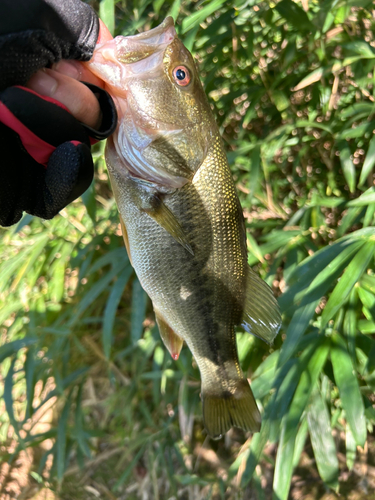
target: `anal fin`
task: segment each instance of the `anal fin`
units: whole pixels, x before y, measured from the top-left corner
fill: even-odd
[[[278,304],[270,287],[248,266],[247,273],[247,278],[246,295],[243,316],[241,326],[248,332],[260,338],[268,343],[272,343],[279,331],[281,324],[281,317]]]
[[[172,358],[176,361],[179,357],[179,355],[183,346],[183,341],[174,331],[167,323],[158,311],[154,309],[155,315],[159,330],[160,335],[166,347],[170,353]]]

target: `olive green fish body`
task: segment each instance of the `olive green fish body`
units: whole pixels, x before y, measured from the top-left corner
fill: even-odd
[[[183,341],[187,344],[197,362],[202,378],[203,417],[207,433],[217,438],[234,425],[253,432],[260,429],[260,415],[249,385],[239,366],[234,326],[241,324],[249,331],[270,342],[279,330],[280,318],[277,305],[268,286],[251,271],[247,263],[245,230],[242,212],[219,133],[190,55],[175,35],[170,17],[162,25],[147,33],[121,39],[115,49],[104,48],[93,67],[99,76],[108,75],[108,60],[116,49],[118,60],[120,54],[127,71],[123,87],[114,85],[115,76],[108,77],[110,92],[118,95],[117,106],[122,120],[114,137],[107,142],[106,160],[123,225],[125,243],[140,282],[152,301],[161,336],[173,357],[177,360]],[[181,69],[193,78],[183,89],[176,79],[176,72]],[[127,52],[131,44],[131,55]]]

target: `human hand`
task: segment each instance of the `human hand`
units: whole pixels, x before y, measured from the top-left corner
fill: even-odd
[[[97,99],[92,91],[84,84],[79,82],[86,82],[104,89],[104,82],[94,75],[85,65],[78,61],[72,60],[64,60],[52,65],[51,69],[43,69],[36,72],[27,83],[26,86],[41,95],[53,98],[65,105],[70,112],[77,120],[94,129],[98,129],[101,125],[102,113]],[[103,22],[99,19],[100,29],[97,44],[103,43],[113,38],[109,31]]]
[[[21,218],[23,211],[45,218],[50,218],[85,191],[91,182],[93,174],[93,166],[90,150],[90,138],[103,139],[113,132],[116,122],[116,114],[112,100],[102,88],[102,83],[77,61],[63,61],[52,64],[52,68],[37,71],[28,81],[24,81],[30,65],[35,69],[48,59],[50,64],[58,60],[56,45],[60,42],[60,54],[88,59],[96,41],[97,31],[94,37],[86,31],[86,40],[91,38],[90,47],[80,48],[82,54],[77,54],[77,49],[71,39],[67,45],[64,40],[56,42],[55,33],[40,34],[40,30],[35,31],[38,43],[22,40],[25,33],[21,31],[18,38],[14,34],[2,36],[0,23],[0,121],[0,144],[3,153],[0,165],[0,225],[12,225]],[[17,51],[21,53],[20,68],[9,65],[9,37],[12,38],[12,47],[19,45]],[[82,27],[95,27],[96,16],[89,9]],[[3,87],[10,82],[26,84],[26,87]],[[68,4],[89,7],[76,0],[69,0]],[[55,53],[45,54],[53,44]],[[54,39],[47,43],[45,39],[53,35]],[[86,80],[88,84],[83,84],[79,80]],[[30,30],[25,31],[30,39]],[[78,30],[80,38],[83,30]],[[62,33],[58,26],[56,32]],[[94,88],[90,83],[99,86]],[[55,0],[49,0],[49,5]],[[29,47],[34,47],[34,53]]]

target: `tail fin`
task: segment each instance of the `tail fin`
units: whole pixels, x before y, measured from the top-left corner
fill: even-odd
[[[261,424],[261,417],[251,389],[246,379],[239,379],[230,390],[212,391],[212,389],[206,391],[202,387],[203,420],[207,432],[213,439],[218,439],[229,430],[233,426],[238,427],[246,431],[259,432]]]

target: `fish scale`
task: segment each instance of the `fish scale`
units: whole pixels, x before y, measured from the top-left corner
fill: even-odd
[[[260,430],[260,414],[250,387],[239,365],[234,326],[241,324],[248,331],[271,343],[280,328],[280,314],[271,290],[248,266],[245,229],[242,211],[218,129],[202,87],[191,55],[176,36],[171,18],[167,18],[157,29],[131,37],[119,37],[96,50],[88,67],[107,82],[107,89],[113,96],[119,112],[119,124],[116,133],[107,141],[106,162],[122,222],[125,243],[140,282],[152,301],[161,336],[173,358],[177,359],[184,340],[192,353],[201,372],[203,415],[204,425],[209,435],[217,439],[233,426],[252,431]],[[188,74],[192,79],[182,89],[172,75],[175,67],[183,68],[182,79]],[[108,80],[109,64],[120,65]],[[137,171],[132,163],[133,159],[143,166]],[[130,45],[132,50],[128,60],[126,50]],[[162,63],[157,69],[153,57]],[[118,82],[113,75],[122,75]]]

